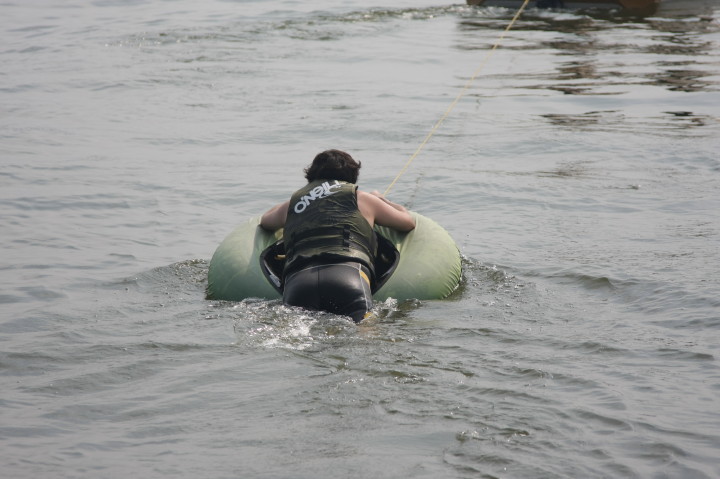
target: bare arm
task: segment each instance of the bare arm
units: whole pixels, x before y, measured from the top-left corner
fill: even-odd
[[[275,206],[262,215],[260,226],[269,231],[275,231],[280,228],[284,227],[287,217],[287,212],[289,205],[289,200]]]
[[[401,231],[410,231],[415,228],[415,221],[412,215],[403,206],[388,200],[378,192],[368,193],[362,191],[358,191],[358,203],[360,211],[372,226],[376,224],[389,227]]]

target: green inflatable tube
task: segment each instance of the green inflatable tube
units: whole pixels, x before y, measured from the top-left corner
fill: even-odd
[[[375,226],[376,231],[395,245],[400,254],[400,259],[394,272],[384,285],[374,294],[374,299],[380,301],[392,298],[399,300],[416,299],[425,300],[445,298],[457,288],[461,278],[461,258],[457,246],[445,229],[432,220],[412,211],[417,227],[409,233],[401,233],[386,227]],[[270,233],[259,226],[260,217],[254,217],[231,232],[217,248],[210,262],[208,276],[207,299],[239,301],[249,298],[276,299],[281,297],[264,275],[260,265],[260,253],[281,238],[281,232]]]

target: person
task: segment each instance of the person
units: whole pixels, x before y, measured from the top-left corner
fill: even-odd
[[[372,307],[371,285],[374,280],[374,264],[377,246],[373,228],[375,224],[406,232],[415,228],[415,218],[402,206],[392,202],[376,191],[370,193],[358,190],[357,182],[361,163],[354,160],[350,154],[339,150],[331,149],[318,154],[304,171],[308,184],[293,193],[290,199],[273,207],[263,214],[260,224],[263,229],[275,231],[282,227],[286,258],[283,274],[283,302],[289,305],[349,316],[357,323],[363,319]]]

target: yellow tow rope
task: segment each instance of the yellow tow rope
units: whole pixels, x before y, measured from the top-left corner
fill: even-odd
[[[428,134],[408,160],[400,171],[384,192],[386,196],[390,190],[409,167],[412,162],[449,115],[456,105],[465,94],[470,87],[509,31],[513,26],[526,7],[530,0],[525,0],[508,25],[495,42],[479,66],[441,117],[435,124]]]

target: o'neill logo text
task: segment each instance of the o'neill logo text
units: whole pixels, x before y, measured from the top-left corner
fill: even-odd
[[[336,179],[332,185],[327,181],[316,187],[311,190],[308,195],[304,195],[294,206],[294,211],[297,213],[302,213],[309,205],[311,201],[324,198],[335,193],[335,191],[331,191],[342,187],[341,185]]]

